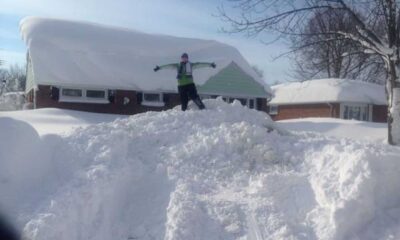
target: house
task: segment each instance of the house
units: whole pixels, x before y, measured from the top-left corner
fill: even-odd
[[[182,52],[188,52],[191,60],[197,62],[211,61],[217,63],[217,68],[195,69],[194,78],[202,97],[207,98],[221,96],[228,101],[236,99],[251,108],[266,111],[267,100],[271,95],[271,90],[250,66],[236,48],[216,41],[176,37],[164,35],[150,34],[127,29],[111,27],[89,23],[32,17],[22,19],[20,26],[22,36],[27,46],[27,74],[26,95],[33,108],[46,108],[51,107],[104,113],[133,114],[152,110],[156,111],[168,109],[180,104],[177,88],[176,71],[168,70],[155,73],[152,69],[157,65],[179,62]]]
[[[275,120],[281,120],[298,118],[317,117],[328,117],[346,119],[353,119],[365,121],[380,122],[387,122],[387,101],[384,86],[371,83],[342,79],[319,79],[317,80],[311,80],[300,82],[293,82],[276,85],[271,87],[274,95],[272,99],[269,103],[268,111],[271,117]]]

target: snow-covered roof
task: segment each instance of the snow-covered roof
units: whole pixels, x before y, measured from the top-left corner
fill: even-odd
[[[270,104],[279,105],[298,104],[302,104],[334,102],[343,102],[366,103],[379,105],[383,105],[387,104],[385,90],[384,86],[371,83],[342,79],[319,79],[317,80],[311,80],[300,82],[285,83],[277,85],[271,87],[274,95]]]
[[[29,17],[21,20],[20,27],[22,36],[28,48],[32,63],[35,84],[88,87],[141,90],[146,91],[176,91],[176,71],[167,70],[154,73],[153,68],[157,65],[179,62],[181,53],[187,52],[192,62],[213,62],[217,63],[217,68],[196,69],[194,73],[196,83],[202,85],[211,77],[219,72],[233,61],[237,63],[242,69],[265,87],[267,92],[271,92],[269,88],[251,67],[236,48],[216,41],[195,39],[152,34],[122,28],[118,28],[89,23],[33,17]]]

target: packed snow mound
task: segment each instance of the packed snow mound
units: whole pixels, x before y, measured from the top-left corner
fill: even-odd
[[[41,201],[41,197],[48,194],[44,187],[50,184],[55,178],[53,173],[50,149],[40,137],[32,126],[24,122],[5,117],[0,117],[0,193],[0,214],[7,210],[7,215],[14,216],[23,212],[29,212],[33,208]],[[23,218],[23,216],[18,217]]]
[[[9,111],[22,110],[25,103],[25,97],[23,92],[9,92],[0,95],[0,111]]]
[[[98,240],[121,239],[164,239],[168,240],[207,239],[247,239],[251,240],[268,239],[330,239],[334,240],[361,239],[400,239],[400,174],[400,148],[345,139],[327,138],[317,134],[307,133],[290,134],[276,127],[267,114],[241,106],[239,102],[228,104],[220,100],[208,100],[204,111],[191,110],[184,112],[175,109],[163,112],[150,112],[115,121],[79,129],[69,136],[51,142],[54,150],[52,161],[56,174],[57,190],[47,186],[48,193],[32,211],[21,210],[20,215],[29,216],[30,221],[19,222],[25,226],[23,232],[27,239],[94,239]]]
[[[201,85],[233,62],[240,66],[242,70],[252,77],[257,82],[266,87],[266,92],[270,90],[236,48],[226,44],[211,40],[207,40],[176,37],[171,36],[145,33],[128,29],[106,26],[92,23],[34,17],[27,17],[21,21],[20,27],[22,36],[27,46],[32,63],[35,80],[35,84],[85,87],[92,86],[109,89],[127,89],[143,91],[171,91],[176,92],[176,71],[171,70],[161,73],[154,73],[153,68],[158,65],[180,62],[181,53],[188,52],[192,62],[214,62],[218,65],[216,69],[208,68],[196,69],[195,76],[196,83]]]
[[[299,82],[284,83],[277,85],[271,87],[274,95],[270,103],[275,105],[286,104],[322,103],[331,102],[348,102],[363,103],[379,105],[387,105],[387,100],[384,86],[376,84],[346,79],[337,79],[331,78],[329,79],[318,79]]]

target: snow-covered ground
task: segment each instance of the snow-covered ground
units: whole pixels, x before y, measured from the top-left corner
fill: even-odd
[[[349,138],[357,140],[374,141],[384,142],[387,141],[387,127],[388,127],[386,123],[377,123],[353,120],[347,120],[332,118],[305,118],[301,119],[297,119],[285,120],[277,122],[279,126],[292,131],[302,132],[303,131],[322,133],[323,135],[336,137],[341,138]]]
[[[68,135],[72,131],[78,127],[83,127],[95,124],[107,122],[111,122],[119,118],[126,118],[126,116],[120,115],[104,114],[100,114],[68,110],[56,109],[50,109],[44,109],[30,110],[20,111],[0,112],[0,118],[7,117],[27,123],[33,127],[37,131],[39,135],[53,134],[62,135]]]
[[[274,124],[266,114],[242,107],[239,102],[227,104],[219,100],[206,100],[207,110],[182,112],[175,109],[159,113],[150,112],[99,124],[91,124],[60,135],[53,134],[40,136],[31,124],[8,117],[0,117],[0,209],[14,219],[27,239],[94,239],[98,240],[121,239],[164,239],[168,240],[199,239],[246,239],[250,240],[271,239],[311,239],[353,240],[400,239],[400,148],[387,145],[382,142],[329,137],[315,132],[288,132],[286,123]]]

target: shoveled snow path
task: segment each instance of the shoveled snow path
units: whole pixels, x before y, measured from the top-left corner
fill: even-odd
[[[247,109],[236,103],[229,105],[217,100],[205,102],[209,110],[183,112],[172,110],[160,113],[151,112],[105,124],[101,124],[77,130],[72,136],[51,140],[58,148],[52,159],[57,175],[56,181],[59,188],[43,198],[40,206],[25,214],[31,216],[24,229],[25,236],[29,239],[165,239],[169,240],[200,239],[394,239],[400,238],[400,169],[400,148],[345,139],[340,140],[310,133],[290,134],[282,130],[268,131],[277,128],[266,114]]]

